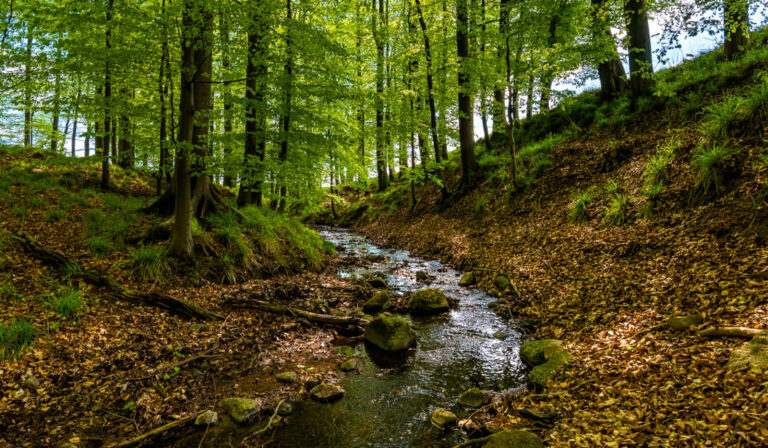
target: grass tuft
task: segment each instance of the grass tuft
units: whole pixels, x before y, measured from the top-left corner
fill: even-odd
[[[708,149],[701,149],[693,155],[692,166],[696,175],[696,183],[694,187],[694,193],[700,195],[719,194],[722,188],[726,167],[728,161],[735,152],[731,149],[722,145],[715,145]]]
[[[576,193],[569,209],[568,220],[572,223],[581,223],[587,221],[589,218],[589,204],[594,201],[594,196],[592,192],[588,190],[584,191],[580,191]]]
[[[101,258],[105,256],[110,249],[111,244],[107,238],[101,237],[92,237],[87,240],[87,244],[92,254],[97,258]]]
[[[629,198],[624,194],[614,194],[611,198],[605,211],[605,214],[603,220],[603,224],[607,226],[614,226],[622,224],[627,221],[630,202]]]
[[[133,276],[144,281],[157,281],[170,273],[170,270],[165,249],[159,246],[151,246],[149,247],[141,247],[130,251],[130,257],[126,264],[126,266]]]
[[[18,358],[22,351],[31,345],[33,341],[35,333],[35,329],[28,320],[21,318],[15,318],[8,324],[0,323],[0,360],[13,360]]]
[[[58,293],[56,298],[53,303],[54,311],[63,318],[70,321],[74,321],[80,318],[83,306],[81,294],[78,290],[71,288],[65,288]]]

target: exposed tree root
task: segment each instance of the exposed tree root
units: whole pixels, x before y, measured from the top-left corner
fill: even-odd
[[[163,426],[154,429],[129,440],[112,445],[108,448],[130,448],[156,446],[166,446],[165,443],[174,441],[182,437],[194,429],[193,423],[197,415],[192,415],[174,421]]]
[[[340,316],[321,314],[290,307],[272,304],[261,300],[253,299],[231,299],[226,302],[231,305],[239,307],[256,309],[267,312],[282,315],[301,317],[313,322],[333,325],[350,326],[364,326],[369,322],[365,319],[351,316]]]
[[[757,335],[764,334],[768,334],[768,330],[740,327],[711,327],[699,331],[698,335],[705,337],[736,337],[751,338]]]
[[[146,293],[128,289],[119,284],[111,277],[97,270],[85,270],[78,264],[60,253],[47,249],[28,235],[22,232],[16,232],[11,237],[20,244],[28,254],[57,269],[63,269],[69,266],[74,275],[92,284],[106,288],[111,292],[114,298],[135,303],[137,302],[166,309],[176,314],[203,319],[223,319],[223,317],[196,304],[157,293]]]

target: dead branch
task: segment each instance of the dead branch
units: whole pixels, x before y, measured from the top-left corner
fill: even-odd
[[[273,304],[265,301],[254,299],[248,299],[244,300],[230,301],[232,305],[244,308],[255,309],[275,314],[304,318],[310,321],[320,323],[332,325],[353,326],[364,326],[369,322],[365,319],[351,316],[340,316],[321,314],[308,311],[296,308]]]
[[[698,335],[705,337],[736,337],[751,338],[757,335],[764,334],[768,334],[768,330],[743,327],[711,327],[699,331]]]

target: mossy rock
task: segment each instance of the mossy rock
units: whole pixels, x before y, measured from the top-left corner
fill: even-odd
[[[514,430],[516,431],[504,430],[491,436],[482,446],[482,448],[543,448],[544,444],[536,434],[526,431]]]
[[[688,329],[693,326],[702,324],[704,321],[704,316],[700,313],[696,313],[694,314],[682,317],[677,317],[669,318],[666,322],[667,326],[671,329],[677,331],[684,331]]]
[[[405,350],[415,343],[416,335],[406,319],[401,317],[393,316],[388,313],[383,313],[367,324],[364,333],[364,340],[385,351],[394,352]]]
[[[385,290],[382,290],[375,293],[369,300],[364,303],[363,308],[363,312],[370,314],[375,314],[383,311],[389,308],[391,304],[390,300],[390,296],[389,292]]]
[[[360,362],[360,360],[356,358],[351,358],[342,362],[339,366],[342,371],[347,372],[353,371],[358,369]]]
[[[281,372],[275,375],[275,379],[279,382],[284,383],[295,383],[298,379],[298,373],[291,371],[284,371],[286,372]]]
[[[442,313],[448,311],[449,307],[447,298],[443,292],[439,290],[431,288],[419,290],[412,296],[408,304],[409,311],[412,315],[421,316],[433,315]]]
[[[487,394],[483,391],[477,388],[471,388],[459,396],[458,402],[461,406],[473,408],[478,408],[482,406],[488,402],[489,398]]]
[[[468,272],[463,274],[459,282],[459,286],[465,287],[473,285],[476,283],[476,278],[473,272]]]
[[[573,357],[573,356],[566,352],[563,351],[555,353],[549,360],[542,364],[535,366],[528,375],[528,382],[539,389],[545,388],[549,380],[555,377],[562,367],[568,364]]]
[[[530,341],[523,343],[520,347],[520,355],[523,360],[530,365],[535,366],[545,363],[555,354],[564,351],[562,340],[552,339],[544,339],[542,340]]]
[[[329,383],[321,383],[310,390],[310,397],[318,402],[327,403],[336,401],[342,398],[346,392],[340,385]]]
[[[375,289],[385,289],[387,288],[387,284],[385,280],[383,278],[379,277],[372,277],[368,279],[367,280],[368,285]]]
[[[352,347],[344,345],[341,345],[336,347],[336,353],[349,357],[355,356],[356,354],[355,349]]]
[[[733,351],[726,365],[726,368],[734,370],[748,369],[758,371],[763,371],[768,370],[768,335],[759,335],[737,349]]]
[[[205,426],[214,425],[219,422],[219,418],[218,413],[212,410],[206,410],[198,415],[195,420],[194,424],[197,426]]]
[[[505,291],[511,287],[511,283],[510,278],[503,274],[498,274],[500,275],[497,275],[494,281],[494,285],[497,289],[501,291]]]
[[[431,416],[431,420],[434,424],[440,428],[447,428],[455,424],[457,420],[457,416],[453,413],[445,409],[439,408],[434,410]]]
[[[259,400],[246,398],[232,397],[221,400],[218,404],[221,407],[227,410],[229,414],[236,423],[241,424],[247,424],[251,422],[251,420],[261,412],[261,403]]]

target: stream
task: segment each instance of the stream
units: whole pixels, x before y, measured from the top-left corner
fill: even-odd
[[[323,228],[319,230],[321,237],[339,246],[339,255],[361,257],[379,256],[376,261],[365,265],[342,266],[336,274],[343,278],[358,278],[375,275],[385,279],[393,296],[426,288],[435,288],[460,301],[457,308],[442,316],[427,318],[407,318],[416,330],[417,344],[404,359],[394,359],[367,352],[364,343],[355,348],[356,355],[364,361],[359,374],[346,374],[340,382],[347,392],[344,398],[332,404],[322,404],[307,400],[299,403],[285,425],[276,432],[271,446],[283,448],[406,447],[448,447],[460,441],[460,432],[443,432],[434,427],[429,420],[432,411],[440,407],[451,410],[461,419],[470,414],[455,402],[459,395],[471,387],[497,391],[518,387],[524,383],[525,368],[517,353],[523,337],[513,323],[504,320],[489,309],[488,304],[496,299],[480,290],[457,286],[462,274],[438,262],[421,259],[404,250],[378,247],[359,234],[339,229]],[[417,280],[418,271],[427,274],[427,280]]]

